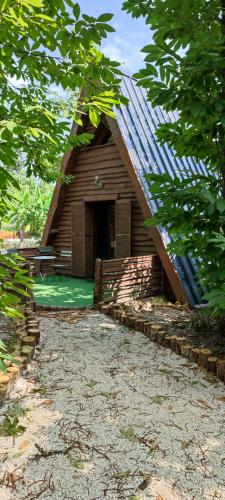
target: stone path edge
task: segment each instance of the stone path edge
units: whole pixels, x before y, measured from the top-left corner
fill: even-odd
[[[165,330],[165,325],[156,324],[143,318],[138,317],[138,314],[126,312],[120,304],[112,303],[108,304],[101,302],[96,305],[96,307],[99,311],[115,319],[121,323],[134,330],[141,332],[152,341],[164,347],[169,348],[178,355],[180,355],[186,358],[193,363],[195,363],[204,370],[217,377],[223,382],[225,383],[225,358],[219,358],[213,355],[212,351],[206,348],[202,349],[197,348],[190,343],[188,343],[186,338],[181,336],[179,331],[179,335],[170,335],[169,330]]]
[[[12,362],[6,363],[9,365],[5,374],[0,374],[0,403],[1,405],[12,389],[16,380],[23,371],[27,369],[27,364],[31,361],[37,344],[39,343],[40,337],[39,321],[36,316],[35,311],[35,303],[30,297],[26,303],[25,303],[23,312],[24,318],[20,320],[16,329],[16,336],[18,337],[19,345],[18,352],[11,354],[17,362]]]

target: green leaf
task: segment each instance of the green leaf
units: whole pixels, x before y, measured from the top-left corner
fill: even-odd
[[[102,22],[104,23],[110,21],[111,21],[114,16],[114,14],[109,13],[105,13],[101,15],[97,18],[97,21],[102,23]]]
[[[100,116],[94,109],[90,109],[89,112],[89,117],[92,124],[96,127],[99,125],[100,121]]]
[[[8,5],[10,0],[3,0],[2,3],[1,7],[0,8],[1,12],[2,12],[6,9],[7,5],[7,3]]]
[[[221,199],[216,200],[216,206],[219,211],[221,214],[225,212],[225,200],[221,198]]]
[[[65,0],[65,2],[69,7],[73,8],[74,5],[73,0]]]
[[[80,8],[79,3],[75,3],[73,6],[73,13],[76,19],[79,19],[81,11]]]
[[[44,6],[43,2],[41,1],[43,0],[20,0],[22,4],[29,5],[40,8]]]
[[[6,373],[7,371],[7,367],[1,359],[0,360],[0,372]]]
[[[54,18],[53,20],[51,17],[44,14],[35,14],[34,18],[35,17],[39,19],[41,19],[51,22],[49,23],[53,23],[55,24]],[[36,47],[38,48],[40,44],[39,43]],[[32,49],[35,50],[33,45]]]
[[[78,125],[82,126],[83,124],[82,119],[76,116],[75,115],[74,120]]]

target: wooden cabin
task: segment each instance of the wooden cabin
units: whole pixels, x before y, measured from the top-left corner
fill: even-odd
[[[52,228],[53,230],[49,236],[48,243],[53,245],[59,253],[64,250],[72,250],[71,269],[71,275],[83,277],[94,277],[95,259],[111,259],[123,257],[149,255],[157,253],[155,246],[144,225],[144,217],[133,186],[116,145],[110,135],[110,140],[97,145],[94,144],[73,153],[71,160],[70,174],[74,175],[74,179],[68,187],[58,215],[55,219],[55,224]],[[106,139],[108,130],[103,125]]]
[[[96,130],[87,120],[82,129],[78,128],[78,133],[84,131],[93,133],[93,139],[89,145],[74,149],[65,156],[62,163],[62,173],[74,177],[69,185],[57,183],[54,193],[41,245],[53,245],[57,252],[59,264],[63,272],[77,277],[94,278],[96,259],[107,260],[131,257],[140,257],[158,255],[162,266],[164,288],[173,293],[175,298],[183,302],[198,303],[198,292],[193,279],[194,271],[191,259],[182,260],[171,257],[165,252],[165,235],[156,228],[147,228],[144,224],[145,219],[151,216],[154,210],[145,176],[149,171],[175,171],[177,161],[167,146],[159,146],[155,137],[155,128],[162,119],[159,109],[156,116],[141,89],[137,87],[134,80],[128,77],[123,77],[122,92],[129,100],[129,105],[117,110],[117,121],[103,116],[100,124]],[[183,159],[183,165],[187,166]]]

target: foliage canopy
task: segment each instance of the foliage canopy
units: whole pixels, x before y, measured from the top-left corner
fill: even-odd
[[[29,176],[32,172],[48,180],[48,166],[59,162],[59,158],[68,148],[72,140],[69,133],[72,120],[81,126],[83,113],[88,113],[93,124],[97,126],[101,112],[113,115],[112,106],[119,103],[119,79],[115,76],[119,73],[118,62],[109,61],[96,47],[106,35],[114,29],[107,23],[113,18],[112,14],[103,14],[96,19],[80,13],[79,4],[69,0],[2,0],[0,10],[1,27],[0,36],[0,136],[1,140],[0,153],[0,160],[7,167],[13,167],[18,160],[18,155],[22,153],[24,163]],[[76,93],[75,99],[69,101],[68,105],[62,97],[64,91]],[[81,88],[85,90],[79,102],[77,96]],[[83,136],[83,142],[88,141],[89,137]],[[56,90],[58,94],[58,100],[54,94]],[[77,145],[76,136],[73,140]]]
[[[155,217],[148,223],[166,225],[175,242],[167,248],[178,255],[191,254],[199,260],[199,282],[208,288],[206,297],[215,314],[224,314],[225,308],[224,264],[225,260],[225,119],[225,0],[186,0],[182,2],[178,0],[125,0],[122,7],[135,18],[143,16],[147,24],[154,31],[153,42],[145,46],[142,51],[145,55],[145,67],[135,75],[139,85],[147,90],[148,99],[152,102],[153,106],[160,105],[168,112],[180,112],[173,114],[173,121],[159,126],[157,134],[161,143],[167,142],[175,152],[177,157],[192,156],[197,162],[203,161],[211,174],[182,180],[182,172],[175,178],[167,176],[148,176],[154,198],[160,202],[161,207]]]
[[[43,230],[51,200],[53,191],[53,185],[42,181],[37,182],[33,177],[27,178],[23,175],[20,176],[20,190],[15,192],[15,200],[11,209],[8,215],[11,224],[16,231],[24,231],[30,237],[36,239],[39,243],[43,232]]]

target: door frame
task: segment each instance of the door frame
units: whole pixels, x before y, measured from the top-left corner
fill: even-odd
[[[113,201],[118,199],[118,194],[98,194],[100,195],[95,195],[85,196],[83,199],[84,203],[92,203],[100,201]]]
[[[86,277],[90,277],[91,273],[90,269],[92,268],[94,271],[94,256],[87,244],[87,240],[89,237],[89,243],[90,245],[91,233],[92,230],[92,241],[93,239],[93,226],[89,234],[87,228],[87,222],[88,218],[87,216],[88,204],[92,203],[103,202],[110,202],[114,201],[116,203],[119,197],[119,193],[108,194],[104,194],[100,193],[95,195],[85,196],[83,199],[78,201],[71,204],[71,214],[76,206],[80,205],[80,209],[82,206],[82,232],[80,229],[80,236],[83,232],[83,245],[80,241],[80,252],[82,249],[82,257],[80,260],[79,256],[73,255],[76,250],[76,245],[73,244],[73,239],[75,235],[73,228],[73,222],[71,227],[72,237],[71,247],[72,253],[72,274],[75,276]],[[75,265],[75,262],[81,262],[81,266],[78,264],[79,272],[77,272],[77,265]],[[89,215],[90,218],[90,212]]]
[[[105,195],[85,197],[83,201],[84,213],[83,211],[84,225],[84,263],[85,277],[93,277],[95,273],[95,262],[96,258],[94,250],[95,225],[94,220],[95,213],[94,208],[99,202],[112,203],[113,201],[115,206],[118,195]],[[90,249],[90,244],[92,246]]]

